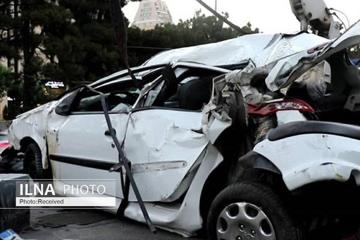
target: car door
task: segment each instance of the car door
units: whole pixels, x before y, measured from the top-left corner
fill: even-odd
[[[174,74],[166,73],[154,84],[153,88],[139,103],[131,113],[125,143],[125,153],[132,164],[132,171],[144,201],[151,202],[161,201],[168,202],[178,199],[187,189],[193,175],[204,156],[206,148],[209,142],[205,135],[201,132],[202,115],[201,110],[202,106],[208,102],[211,94],[212,77],[227,72],[222,69],[198,69],[196,63],[190,67],[177,65],[171,70]],[[166,78],[173,74],[176,87],[165,84]],[[130,192],[130,202],[135,200],[134,195]],[[165,89],[173,93],[161,91]],[[157,99],[162,99],[162,102],[157,102]]]
[[[59,184],[68,184],[73,185],[94,183],[105,185],[106,194],[118,197],[123,198],[120,176],[119,172],[109,172],[110,168],[118,163],[118,153],[111,138],[102,109],[100,96],[92,92],[86,88],[82,88],[79,92],[72,105],[70,112],[60,124],[49,124],[49,143],[51,143],[50,154],[50,159],[53,169],[57,169]],[[105,93],[107,97],[108,108],[113,127],[119,140],[122,141],[125,133],[128,117],[128,110],[139,96],[132,80],[115,80],[115,81],[101,85],[95,89]],[[56,145],[54,148],[54,138],[56,138]]]

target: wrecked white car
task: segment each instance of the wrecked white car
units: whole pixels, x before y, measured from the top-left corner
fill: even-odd
[[[24,167],[35,178],[52,177],[58,186],[72,179],[117,179],[116,188],[117,207],[113,212],[135,220],[145,222],[146,218],[133,185],[126,187],[122,182],[126,175],[121,170],[124,166],[119,163],[119,147],[130,163],[131,173],[150,219],[157,226],[189,237],[207,226],[209,239],[274,239],[287,240],[302,239],[301,227],[284,204],[284,196],[291,198],[293,192],[301,185],[288,185],[287,179],[272,161],[262,155],[262,151],[247,153],[252,150],[255,143],[263,144],[269,130],[283,124],[294,121],[305,121],[316,116],[317,110],[308,103],[309,99],[294,87],[298,83],[311,83],[321,75],[320,83],[315,85],[315,89],[328,83],[350,84],[351,94],[348,106],[355,111],[358,105],[356,87],[360,81],[343,68],[348,69],[344,58],[347,48],[360,42],[358,37],[360,24],[358,23],[340,38],[332,41],[307,33],[292,35],[274,35],[254,34],[219,43],[168,51],[155,56],[142,66],[132,69],[136,79],[132,78],[126,70],[69,92],[59,99],[18,116],[10,126],[9,137],[14,150],[24,152]],[[287,145],[281,145],[276,151],[287,150]],[[306,90],[314,85],[304,85]],[[104,106],[103,96],[106,100],[106,110]],[[287,151],[283,156],[292,156]]]
[[[218,195],[213,203],[209,218],[211,220],[218,216],[208,230],[219,239],[292,239],[304,239],[309,231],[330,226],[329,236],[341,238],[343,228],[351,229],[357,227],[359,216],[359,174],[360,167],[357,157],[359,153],[359,95],[360,73],[358,56],[354,56],[352,49],[360,44],[360,21],[340,37],[332,42],[285,58],[271,65],[257,67],[253,65],[242,70],[227,74],[225,78],[213,80],[220,97],[211,100],[226,98],[228,91],[226,86],[239,85],[249,108],[248,114],[259,115],[282,108],[291,107],[302,111],[277,111],[275,119],[272,115],[262,116],[259,127],[265,134],[251,136],[260,137],[259,141],[249,153],[239,159],[231,175],[235,184],[228,186]],[[268,128],[261,127],[261,122],[268,122]],[[261,229],[261,234],[251,229]],[[256,76],[261,76],[260,84]],[[279,96],[289,101],[279,100]],[[322,234],[321,239],[329,239]],[[302,107],[294,108],[299,103]],[[297,102],[300,98],[303,102]]]

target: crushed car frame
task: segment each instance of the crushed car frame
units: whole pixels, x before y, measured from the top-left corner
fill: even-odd
[[[18,116],[10,126],[9,136],[14,152],[24,152],[24,166],[34,178],[52,177],[56,186],[60,187],[71,179],[115,179],[117,187],[116,191],[117,205],[113,212],[138,221],[145,221],[139,204],[132,188],[121,182],[125,174],[120,176],[118,171],[109,172],[118,162],[118,153],[110,133],[115,133],[124,153],[131,163],[131,171],[151,220],[156,226],[187,236],[194,235],[206,225],[210,239],[274,239],[287,240],[302,239],[301,227],[290,212],[284,201],[302,184],[288,183],[288,177],[282,175],[283,171],[260,150],[262,145],[258,145],[251,151],[256,143],[263,144],[270,129],[294,121],[306,121],[318,111],[304,101],[299,94],[291,95],[293,84],[301,82],[311,82],[306,87],[323,90],[322,86],[330,82],[342,84],[341,79],[331,77],[331,73],[340,74],[334,61],[328,59],[342,59],[347,48],[360,43],[360,23],[358,23],[339,38],[333,41],[311,34],[281,35],[254,34],[218,43],[173,50],[158,54],[143,65],[132,69],[137,81],[131,78],[127,71],[121,71],[89,85],[92,89],[104,93],[113,129],[109,129],[104,116],[100,96],[86,87],[80,87],[67,93],[59,99]],[[353,94],[346,105],[352,111],[358,106],[358,88],[352,87]],[[319,178],[307,178],[306,184],[317,182]],[[276,153],[271,152],[270,158],[275,158]],[[316,99],[318,95],[308,97]],[[283,148],[277,146],[278,152]]]

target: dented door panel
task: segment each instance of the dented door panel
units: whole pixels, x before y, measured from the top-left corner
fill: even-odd
[[[201,122],[202,114],[198,112],[181,111],[162,109],[147,109],[134,112],[131,116],[128,128],[125,144],[125,154],[132,163],[133,173],[144,201],[166,201],[177,189],[208,144],[208,140],[205,135],[197,132],[201,127]],[[131,191],[129,201],[135,201],[134,196]]]

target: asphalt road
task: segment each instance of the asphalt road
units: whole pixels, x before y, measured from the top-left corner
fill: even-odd
[[[119,219],[114,216],[103,211],[93,210],[60,210],[41,209],[37,210],[31,210],[31,226],[18,234],[24,239],[49,240],[100,240],[104,239],[109,240],[182,240],[186,239],[179,235],[170,233],[159,229],[156,235],[150,233],[146,225],[125,219]],[[360,240],[360,227],[358,232],[351,236],[340,239],[331,237],[325,237],[323,232],[311,239],[314,240],[324,239],[329,240]],[[22,169],[21,162],[14,160],[16,164],[13,164],[16,169],[10,171]],[[0,173],[9,171],[9,169],[3,169],[0,163]],[[205,240],[200,238],[186,238],[193,240]]]
[[[150,232],[145,224],[138,223],[127,219],[119,219],[115,216],[106,212],[97,210],[59,210],[41,209],[39,210],[31,210],[31,226],[18,234],[24,239],[49,240],[61,240],[65,239],[70,240],[119,240],[117,239],[126,240],[184,240],[184,238],[177,234],[173,234],[159,229],[155,235]],[[11,169],[4,168],[0,161],[0,173],[21,172],[22,168],[22,162],[15,159]],[[202,240],[198,238],[187,238],[193,240]]]
[[[25,239],[50,240],[70,239],[87,240],[119,240],[117,239],[126,240],[182,240],[186,239],[178,235],[161,230],[160,230],[155,234],[150,233],[146,225],[128,220],[124,219],[121,220],[112,215],[105,212],[94,210],[50,210],[43,209],[39,210],[31,210],[31,226],[32,227],[18,234]],[[201,240],[198,238],[189,238],[192,240]]]
[[[125,219],[118,219],[113,215],[102,211],[92,210],[57,210],[41,209],[39,210],[31,210],[31,227],[18,234],[24,239],[49,240],[61,240],[65,239],[70,240],[135,240],[183,240],[187,239],[194,240],[205,240],[201,238],[183,238],[182,236],[158,229],[156,234],[151,234],[146,225]],[[329,236],[323,237],[328,234],[320,233],[320,235],[311,237],[309,240],[317,240],[321,239],[332,240],[360,240],[360,229],[357,234],[340,239]]]

